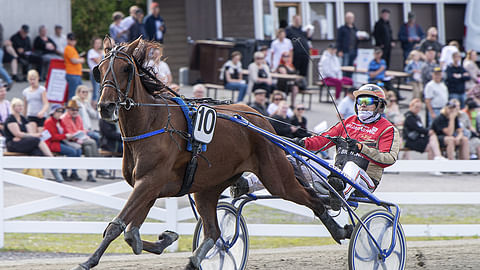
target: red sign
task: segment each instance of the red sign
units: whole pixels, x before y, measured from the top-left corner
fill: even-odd
[[[49,102],[54,103],[64,103],[67,101],[68,91],[68,87],[66,79],[66,75],[65,66],[64,60],[56,59],[51,59],[49,69],[45,85],[47,93],[47,98]]]

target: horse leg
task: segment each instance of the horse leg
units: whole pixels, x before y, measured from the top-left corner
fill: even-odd
[[[134,219],[127,227],[127,229],[124,234],[124,240],[132,247],[132,251],[137,255],[141,253],[142,250],[152,253],[157,254],[161,254],[165,248],[169,246],[178,239],[178,234],[174,232],[168,230],[164,232],[157,238],[160,240],[153,243],[148,241],[142,240],[140,236],[139,229],[141,225],[144,221],[150,209],[154,205],[155,199],[146,207],[143,212],[138,214]]]
[[[189,263],[185,269],[199,269],[200,265],[202,261],[205,257],[208,251],[215,245],[215,241],[219,238],[220,234],[220,230],[218,225],[216,212],[216,208],[218,201],[219,194],[224,190],[224,186],[222,188],[207,190],[195,193],[195,199],[198,212],[201,217],[204,229],[204,239],[202,243],[197,248],[189,259]]]
[[[273,160],[270,158],[265,156],[259,159],[264,161],[259,170],[259,177],[264,185],[271,194],[296,203],[302,205],[309,207],[322,222],[335,240],[339,243],[341,239],[349,238],[353,229],[349,227],[344,228],[338,225],[335,221],[327,212],[324,206],[326,202],[320,198],[311,190],[303,186],[296,180],[292,166],[286,159],[278,160]]]
[[[103,235],[104,238],[93,254],[89,257],[87,261],[77,266],[74,270],[87,270],[97,265],[101,257],[111,242],[117,238],[125,229],[127,224],[129,224],[139,212],[143,212],[145,208],[149,206],[151,201],[155,199],[157,196],[155,189],[151,188],[148,181],[144,182],[140,180],[136,182],[136,183],[124,207],[118,215],[107,227]]]

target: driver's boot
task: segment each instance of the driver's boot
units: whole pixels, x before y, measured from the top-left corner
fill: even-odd
[[[329,212],[325,210],[319,217],[322,222],[330,233],[332,237],[336,242],[340,244],[340,240],[346,239],[350,239],[354,227],[350,224],[345,225],[343,228],[327,213]]]
[[[330,176],[328,179],[328,183],[336,190],[338,194],[344,198],[343,189],[344,191],[345,185],[343,181],[343,180],[339,178],[334,176]],[[332,191],[329,192],[330,201],[330,205],[331,209],[335,211],[339,211],[341,208],[343,203],[341,199]]]
[[[249,186],[248,181],[245,177],[241,176],[240,176],[234,184],[230,186],[230,193],[231,197],[236,198],[248,193],[249,191]]]

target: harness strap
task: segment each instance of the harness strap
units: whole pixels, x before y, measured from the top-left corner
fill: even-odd
[[[144,139],[155,135],[164,133],[165,132],[165,128],[161,128],[163,129],[156,130],[143,134],[135,136],[129,137],[122,137],[122,139],[124,142],[128,142],[133,141]]]

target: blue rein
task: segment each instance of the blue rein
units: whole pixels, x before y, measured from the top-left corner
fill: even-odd
[[[161,128],[163,129],[156,130],[143,134],[135,136],[129,137],[122,137],[122,140],[125,142],[129,142],[144,139],[155,135],[164,133],[165,132],[165,128]]]

